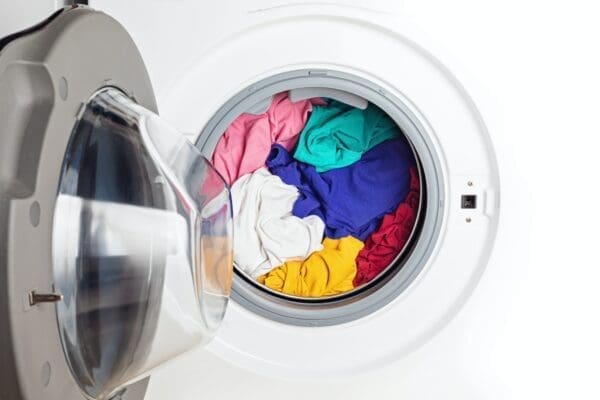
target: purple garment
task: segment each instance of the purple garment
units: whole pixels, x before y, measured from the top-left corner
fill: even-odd
[[[292,213],[301,218],[315,214],[324,220],[326,227],[326,236],[330,238],[339,238],[351,235],[363,241],[378,228],[384,215],[393,212],[404,199],[408,193],[410,185],[410,168],[416,164],[411,149],[403,137],[385,141],[364,153],[360,160],[346,167],[331,170],[317,174],[315,167],[295,160],[284,147],[274,143],[266,163],[272,173],[279,176],[286,184],[294,185],[299,189],[300,195],[293,207]]]

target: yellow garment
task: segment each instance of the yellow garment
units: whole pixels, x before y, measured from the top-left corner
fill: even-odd
[[[338,239],[325,238],[323,242],[324,250],[313,252],[305,261],[288,261],[258,278],[259,282],[274,290],[293,295],[307,297],[317,297],[338,294],[353,289],[353,280],[356,274],[356,264],[355,260],[359,252],[364,246],[363,242],[351,236]]]
[[[196,291],[204,290],[204,294],[223,295],[229,296],[233,275],[233,260],[232,241],[230,237],[226,236],[216,236],[206,235],[201,237],[200,246],[200,252],[195,254],[199,257],[196,264],[198,269],[194,275],[201,282],[195,282]],[[198,292],[197,295],[202,297],[203,293]]]

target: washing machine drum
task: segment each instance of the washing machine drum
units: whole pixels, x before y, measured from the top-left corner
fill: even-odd
[[[145,386],[143,379],[154,367],[211,338],[224,316],[232,280],[232,252],[231,209],[228,189],[220,176],[189,141],[168,126],[155,113],[155,100],[143,62],[127,33],[108,15],[77,7],[60,11],[38,26],[2,40],[0,52],[0,247],[0,338],[0,397],[8,399],[82,399],[81,391],[90,399],[107,399],[119,393],[125,398],[142,398]]]

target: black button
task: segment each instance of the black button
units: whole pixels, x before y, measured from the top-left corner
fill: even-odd
[[[476,195],[462,195],[461,206],[464,209],[472,209],[476,208],[477,199]]]

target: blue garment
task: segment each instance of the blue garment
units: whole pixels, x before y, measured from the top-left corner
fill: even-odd
[[[330,238],[340,238],[351,235],[363,241],[378,228],[384,215],[393,212],[406,196],[410,185],[410,168],[416,164],[410,147],[403,137],[382,142],[365,153],[360,160],[349,166],[318,173],[314,166],[297,161],[281,146],[277,144],[273,145],[266,163],[272,173],[279,176],[286,184],[294,185],[299,189],[300,195],[293,207],[292,213],[301,218],[315,214],[324,220],[326,227],[326,236]]]

